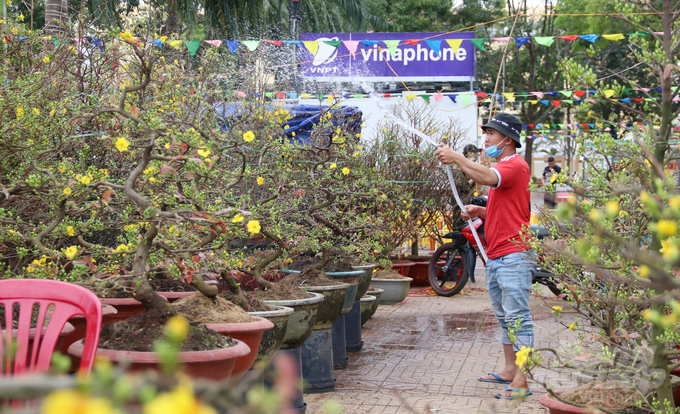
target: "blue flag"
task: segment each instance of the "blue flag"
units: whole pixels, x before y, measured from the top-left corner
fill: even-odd
[[[518,49],[523,45],[528,42],[531,38],[532,37],[516,37],[514,38],[515,40],[517,45],[517,49]]]
[[[364,47],[369,47],[380,42],[381,41],[373,40],[363,40],[362,43],[366,46]]]
[[[425,40],[425,41],[430,48],[438,55],[440,54],[441,42],[441,40],[427,39],[429,40]]]
[[[224,42],[226,43],[228,47],[232,54],[235,54],[238,48],[238,42],[240,41],[235,41],[225,40]]]
[[[587,35],[580,35],[579,37],[592,43],[594,43],[597,39],[600,36],[597,34],[591,34]]]

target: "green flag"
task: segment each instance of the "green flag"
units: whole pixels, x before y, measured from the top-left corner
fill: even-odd
[[[241,41],[251,52],[256,50],[260,43],[260,41]]]
[[[572,104],[573,104],[573,100],[562,100],[563,103]]]
[[[191,57],[193,57],[197,51],[200,45],[201,41],[199,40],[190,40],[192,41],[187,41],[185,42],[189,51]]]
[[[477,39],[470,39],[470,40],[474,46],[478,49],[482,51],[486,51],[485,47],[484,49],[484,43],[488,40],[485,38],[481,38]]]
[[[393,58],[394,58],[394,54],[396,51],[396,49],[400,41],[401,40],[384,40],[383,42],[387,47],[392,57]]]
[[[330,45],[337,48],[342,42],[343,41],[323,41],[323,43]]]
[[[265,95],[267,97],[272,98],[273,96],[273,92],[266,92]]]
[[[459,95],[463,104],[463,105],[467,106],[469,102],[472,95],[471,93],[463,93]]]
[[[426,101],[428,104],[430,101],[430,95],[420,95],[420,97]]]
[[[561,91],[559,92],[568,98],[572,96],[573,92],[574,91]]]
[[[549,47],[554,43],[555,37],[553,36],[549,36],[547,37],[534,37],[534,40],[539,44],[544,46]]]

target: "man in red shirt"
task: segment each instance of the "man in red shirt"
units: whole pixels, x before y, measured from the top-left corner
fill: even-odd
[[[499,161],[494,167],[488,168],[472,161],[441,143],[436,155],[443,164],[456,164],[470,178],[479,184],[491,187],[486,208],[473,205],[466,205],[467,214],[461,213],[462,218],[466,220],[476,217],[485,218],[485,235],[487,243],[487,287],[495,314],[502,329],[502,341],[506,365],[502,371],[479,377],[478,381],[505,384],[509,384],[496,398],[513,399],[520,391],[530,395],[526,377],[516,364],[516,353],[523,347],[534,348],[533,326],[529,305],[529,297],[535,260],[535,256],[523,239],[522,230],[530,226],[530,195],[529,191],[530,171],[528,164],[515,151],[521,147],[520,134],[523,125],[514,115],[500,112],[481,128],[486,132],[485,145],[486,155]],[[508,329],[512,329],[515,339],[513,343],[508,334]]]

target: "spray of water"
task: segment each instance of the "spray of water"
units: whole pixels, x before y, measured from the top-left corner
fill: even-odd
[[[415,134],[433,146],[437,147],[438,143],[431,137],[405,123],[405,122],[392,113],[393,112],[385,108],[379,96],[374,89],[369,83],[363,82],[362,87],[369,92],[369,96],[376,104],[376,105],[386,117],[410,132]],[[446,165],[445,168],[455,200],[462,211],[467,214],[467,211],[459,196],[450,165]],[[468,222],[480,252],[485,262],[488,262],[488,258],[480,240],[479,236],[473,224],[472,218]]]

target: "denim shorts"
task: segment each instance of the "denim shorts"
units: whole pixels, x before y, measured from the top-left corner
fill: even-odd
[[[533,324],[529,306],[530,291],[532,284],[533,271],[536,265],[535,254],[532,250],[510,254],[489,260],[486,267],[487,281],[487,287],[495,315],[502,329],[502,343],[506,345],[512,344],[516,352],[523,346],[533,348],[534,343]],[[515,331],[516,340],[513,344],[508,335],[508,327]],[[517,330],[515,325],[519,318],[521,326]]]

